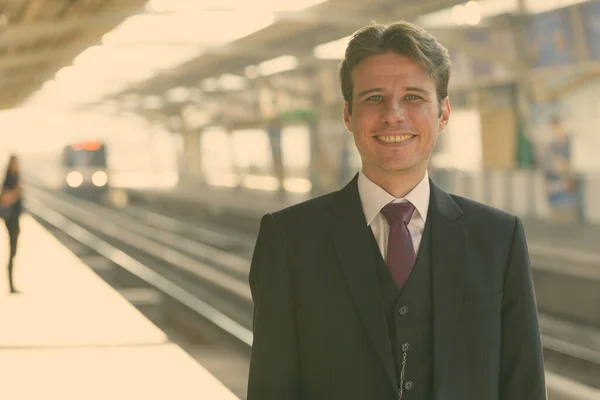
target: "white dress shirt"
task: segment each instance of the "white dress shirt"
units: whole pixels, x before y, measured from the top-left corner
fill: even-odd
[[[389,233],[389,225],[380,210],[386,205],[390,203],[410,202],[414,205],[415,210],[408,225],[416,254],[417,254],[422,238],[429,206],[430,194],[430,189],[427,171],[424,177],[415,188],[402,198],[396,198],[387,192],[382,188],[370,180],[361,170],[358,179],[358,190],[367,224],[371,229],[380,249],[383,259],[387,261],[387,249]]]

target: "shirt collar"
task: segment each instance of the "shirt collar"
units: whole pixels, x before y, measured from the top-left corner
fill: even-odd
[[[358,179],[358,189],[364,214],[368,225],[370,225],[384,206],[392,202],[396,203],[401,202],[408,201],[414,205],[419,216],[425,221],[429,207],[430,189],[427,170],[421,181],[403,198],[396,198],[387,192],[368,178],[361,170]]]

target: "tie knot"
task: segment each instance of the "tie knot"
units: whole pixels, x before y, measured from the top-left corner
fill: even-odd
[[[414,205],[409,202],[403,203],[392,203],[385,205],[381,211],[390,226],[397,224],[398,222],[402,222],[408,224],[410,221],[415,208]]]

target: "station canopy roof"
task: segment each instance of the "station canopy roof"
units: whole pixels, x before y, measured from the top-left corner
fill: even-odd
[[[518,10],[521,0],[484,0],[476,1],[444,0],[297,0],[291,1],[269,0],[0,0],[0,70],[0,109],[23,104],[91,104],[115,97],[160,95],[177,87],[201,87],[210,79],[230,77],[229,82],[235,85],[235,76],[269,75],[298,64],[326,60],[339,60],[350,35],[358,28],[373,21],[383,23],[405,20],[417,22],[445,41],[481,57],[510,64],[507,56],[468,40],[461,34],[461,28],[502,24],[502,17]],[[566,0],[524,0],[531,9],[542,10],[564,4]]]

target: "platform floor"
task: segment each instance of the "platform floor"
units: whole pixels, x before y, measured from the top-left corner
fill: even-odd
[[[21,219],[21,234],[15,266],[15,285],[22,293],[9,295],[6,267],[0,268],[0,360],[1,398],[15,400],[59,399],[63,400],[130,399],[191,399],[232,400],[237,398],[182,349],[169,341],[166,335],[102,280],[30,216],[25,213]],[[8,255],[8,239],[3,223],[0,229],[0,265],[5,265]]]

